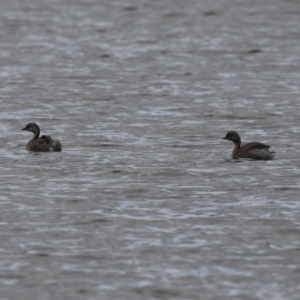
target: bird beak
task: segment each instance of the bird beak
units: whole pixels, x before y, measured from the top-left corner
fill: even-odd
[[[26,127],[22,129],[22,130],[26,130]]]
[[[227,139],[225,136],[223,139]]]

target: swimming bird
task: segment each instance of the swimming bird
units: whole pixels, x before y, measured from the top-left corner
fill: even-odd
[[[234,145],[231,152],[231,156],[233,159],[242,158],[250,158],[258,160],[271,160],[275,157],[273,153],[269,151],[270,146],[267,145],[259,142],[254,142],[248,143],[244,145],[241,148],[241,139],[238,133],[234,131],[229,131],[223,139],[226,139],[231,141],[235,144]]]
[[[48,135],[44,135],[40,137],[39,138],[40,130],[39,126],[35,123],[29,123],[22,130],[26,130],[32,132],[33,132],[34,135],[32,139],[30,140],[26,146],[26,149],[30,151],[39,152],[59,152],[62,150],[62,146],[60,142],[58,140],[54,140]]]

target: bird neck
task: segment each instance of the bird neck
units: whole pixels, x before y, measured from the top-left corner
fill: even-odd
[[[34,131],[32,131],[34,135],[32,139],[30,140],[34,140],[38,138],[40,133],[40,131],[37,127]]]
[[[239,150],[241,145],[241,141],[236,141],[238,142],[234,142],[234,143],[231,153],[232,158],[238,158],[236,157],[238,150]]]

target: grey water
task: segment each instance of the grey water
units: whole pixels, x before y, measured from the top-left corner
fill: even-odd
[[[299,84],[300,6],[298,1],[202,0],[146,0],[73,0],[11,0],[1,1],[0,20],[0,171],[0,299],[44,300],[119,299],[300,299],[300,151]],[[274,161],[229,160],[232,143],[222,139],[229,130],[238,130],[243,142],[259,141],[270,145],[276,153]],[[32,133],[20,131],[28,122],[37,122],[42,132],[60,140],[63,146],[62,153],[30,153],[24,149]]]

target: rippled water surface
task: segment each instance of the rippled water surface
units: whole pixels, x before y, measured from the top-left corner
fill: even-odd
[[[256,299],[299,299],[300,289],[300,151],[299,84],[300,6],[298,1],[196,0],[177,1],[139,0],[126,1],[64,0],[11,0],[1,2],[0,131],[0,241],[0,299],[38,299]],[[243,141],[259,141],[272,145],[277,154],[274,161],[248,161],[234,162],[228,159],[231,143],[220,139],[230,130],[239,131]],[[60,139],[64,152],[35,154],[26,151],[25,146],[32,134],[20,130],[29,122],[39,123],[42,133]]]

